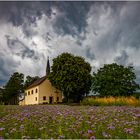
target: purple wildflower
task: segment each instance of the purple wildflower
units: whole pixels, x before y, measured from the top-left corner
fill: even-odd
[[[95,139],[95,136],[91,136],[90,139]]]
[[[0,140],[4,140],[4,138],[2,137],[0,137]]]
[[[140,114],[138,114],[134,115],[138,118],[140,118]]]
[[[92,134],[94,132],[92,130],[88,130],[88,134]]]
[[[24,129],[24,125],[20,125],[20,129]]]
[[[62,135],[58,137],[61,139],[64,139],[65,137],[66,136]]]
[[[133,128],[124,128],[124,132],[129,134],[133,134]]]
[[[102,133],[103,137],[108,138],[110,137],[110,134],[109,134],[105,132]]]
[[[111,130],[114,130],[116,128],[112,125],[108,125],[108,127],[107,128]]]
[[[6,129],[2,127],[1,129],[0,127],[0,131],[2,131]]]

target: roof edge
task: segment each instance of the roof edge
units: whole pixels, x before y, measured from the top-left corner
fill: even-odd
[[[43,76],[45,77],[42,77],[33,82],[32,84],[28,86],[25,90],[28,90],[35,87],[36,86],[38,86],[47,79],[47,76]]]

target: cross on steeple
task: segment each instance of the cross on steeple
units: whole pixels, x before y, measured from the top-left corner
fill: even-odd
[[[50,68],[49,57],[48,56],[47,62],[46,71],[46,75],[47,77],[50,72]]]

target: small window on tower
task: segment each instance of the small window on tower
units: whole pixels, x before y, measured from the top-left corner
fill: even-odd
[[[33,95],[33,91],[32,89],[32,93]]]
[[[43,100],[46,100],[46,96],[43,96]]]
[[[37,92],[37,87],[36,89],[36,94]]]
[[[30,95],[30,91],[28,91],[28,95]]]
[[[37,97],[35,97],[35,101],[37,101]]]

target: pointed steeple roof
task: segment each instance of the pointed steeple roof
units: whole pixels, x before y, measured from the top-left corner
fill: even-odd
[[[49,57],[48,57],[46,69],[46,75],[47,77],[50,72],[50,68]]]

